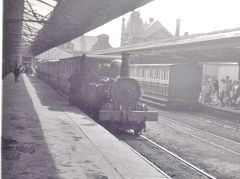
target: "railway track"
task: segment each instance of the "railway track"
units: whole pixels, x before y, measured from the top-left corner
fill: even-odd
[[[239,122],[240,124],[240,118],[237,118],[236,120],[236,116],[232,118],[230,118],[230,120],[228,115],[228,117],[224,116],[229,120],[224,120],[223,118],[218,116],[217,118],[213,116],[208,116],[213,114],[205,115],[203,113],[197,112],[191,112],[191,115],[196,116],[194,117],[198,116],[199,118],[214,121],[215,123],[219,123],[220,120],[222,124],[223,122],[223,125],[228,125],[235,128],[239,131],[240,131],[240,127]],[[158,98],[153,97],[146,95],[142,95],[141,102],[142,102],[151,106],[158,109],[168,110],[172,109],[169,105],[168,107],[168,102],[167,98],[162,97]],[[183,113],[179,112],[176,111],[176,112],[182,114],[180,115],[184,115]],[[188,109],[186,108],[185,108],[183,109]],[[190,115],[190,113],[187,114]],[[231,121],[233,122],[230,122]]]
[[[235,130],[236,131],[240,131],[240,126],[239,124],[240,120],[236,121],[235,123],[224,120],[220,118],[216,118],[212,116],[205,115],[201,113],[197,112],[192,112],[186,113],[175,111],[173,112],[176,114],[180,114],[178,115],[183,116],[187,118],[191,118],[192,119],[194,117],[199,119],[204,120],[207,122],[212,123],[217,125],[226,127],[227,128],[231,128]],[[172,113],[170,112],[169,112],[167,113]]]
[[[132,150],[139,156],[145,160],[147,162],[158,171],[164,175],[167,179],[172,179],[168,174],[163,171],[157,166],[149,160],[136,150],[132,147],[130,146],[125,142],[123,143],[129,146],[128,147],[132,148],[130,149]]]
[[[240,131],[240,125],[238,125],[238,124],[223,120],[220,120],[220,124],[222,125],[229,126],[232,128],[237,129],[235,130]],[[216,118],[211,116],[207,116],[203,114],[195,114],[193,115],[197,115],[201,118],[218,124],[219,123],[219,119]],[[238,121],[239,123],[240,121],[240,120]]]
[[[176,123],[187,127],[196,131],[197,131],[213,136],[223,140],[225,140],[229,142],[231,142],[240,146],[240,142],[239,142],[229,139],[226,138],[215,134],[213,134],[209,132],[196,128],[186,124],[173,119],[166,116],[162,116],[162,117],[167,119],[168,120],[172,121]]]
[[[189,118],[187,119],[193,120],[194,116],[196,118],[197,116],[198,120],[203,119],[207,122],[215,124],[215,125],[231,129],[234,131],[240,132],[240,126],[235,123],[230,122],[223,120],[218,121],[218,120],[213,117],[209,117],[200,113],[186,114],[182,112],[174,111],[174,114],[171,111],[158,109],[162,107],[156,105],[154,102],[150,101],[147,103],[156,107],[151,109],[153,109],[159,111],[160,116],[165,119],[172,122],[176,123],[192,130],[197,131],[200,133],[202,133],[206,136],[207,135],[212,137],[208,140],[204,139],[205,138],[198,136],[200,135],[195,135],[176,128],[171,125],[173,124],[168,124],[168,122],[164,121],[165,122],[159,121],[159,122],[164,125],[171,128],[179,131],[185,134],[190,135],[199,139],[203,141],[211,144],[235,154],[239,156],[240,156],[240,142],[236,140],[232,140],[222,136],[194,127],[191,126],[182,122],[179,122],[178,118],[184,116],[184,118]],[[177,114],[177,118],[172,116]],[[168,116],[170,115],[171,117]]]
[[[212,178],[210,179],[217,178],[209,174],[193,164],[187,161],[180,157],[176,154],[172,152],[167,149],[144,136],[143,135],[137,136],[129,134],[128,135],[124,134],[126,135],[117,136],[118,138],[128,144],[135,151],[140,155],[147,160],[156,168],[161,171],[164,171],[166,177],[169,178],[183,179],[186,178]]]
[[[178,131],[185,134],[189,136],[190,135],[193,137],[198,138],[198,139],[207,143],[215,146],[229,152],[234,154],[240,156],[240,152],[239,154],[240,148],[240,143],[237,142],[214,134],[201,130],[185,124],[177,121],[165,116],[162,116],[160,117],[166,120],[157,121],[160,123],[168,127]],[[181,127],[177,127],[180,125],[183,126],[186,128],[191,129],[190,133],[189,130],[185,130]]]

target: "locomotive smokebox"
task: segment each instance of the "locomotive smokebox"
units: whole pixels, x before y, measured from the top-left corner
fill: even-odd
[[[125,106],[130,106],[128,105],[136,104],[139,102],[141,94],[141,89],[138,83],[135,79],[124,77],[126,78],[118,78],[117,80],[114,84],[112,90],[112,98],[115,103],[118,104]]]

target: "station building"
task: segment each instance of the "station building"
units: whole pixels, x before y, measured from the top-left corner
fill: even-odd
[[[121,39],[121,46],[123,46],[135,44],[145,42],[149,42],[157,40],[164,39],[172,38],[174,36],[157,20],[152,19],[154,18],[150,18],[149,21],[144,23],[140,15],[139,11],[133,11],[130,16],[130,17],[125,25],[125,21],[124,17],[122,20]]]
[[[109,36],[105,34],[102,34],[98,36],[81,36],[61,45],[57,47],[55,47],[41,54],[36,57],[38,60],[42,60],[53,61],[58,60],[64,58],[68,58],[81,55],[84,53],[86,53],[93,50],[98,50],[112,48],[112,47],[109,42]]]

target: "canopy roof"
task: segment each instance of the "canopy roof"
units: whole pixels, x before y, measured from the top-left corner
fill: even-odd
[[[71,40],[110,21],[111,20],[120,16],[128,12],[149,2],[153,0],[63,0],[59,0],[51,16],[40,31],[38,35],[34,40],[30,47],[28,52],[34,56],[39,54],[49,49]]]
[[[100,54],[109,55],[115,55],[123,53],[127,53],[139,58],[144,58],[151,61],[152,58],[154,61],[171,63],[172,62],[189,62],[212,61],[225,61],[240,62],[240,28],[234,28],[236,29],[231,29],[212,32],[172,38],[168,39],[151,42],[137,44],[111,49],[94,52],[95,54],[102,55]]]
[[[47,21],[51,15],[57,3],[55,0],[4,0],[4,56],[12,56],[10,55],[18,56],[32,44],[39,31]]]
[[[43,52],[61,44],[71,40],[118,17],[153,0],[4,0],[4,55],[13,55],[17,56],[20,54],[35,56]]]

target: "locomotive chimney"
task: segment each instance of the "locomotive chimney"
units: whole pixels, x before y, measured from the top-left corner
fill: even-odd
[[[122,59],[121,72],[120,77],[129,77],[129,54],[123,53],[122,54]]]
[[[177,19],[176,22],[176,29],[175,36],[178,37],[179,37],[180,29],[180,19]]]

